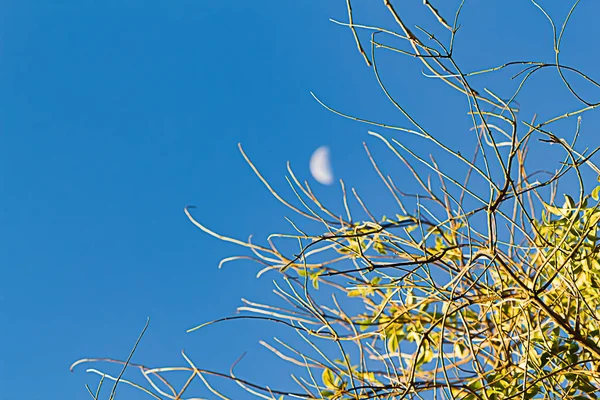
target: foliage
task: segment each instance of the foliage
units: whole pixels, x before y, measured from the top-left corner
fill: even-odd
[[[333,21],[351,28],[360,53],[374,72],[383,92],[411,125],[410,129],[348,116],[316,100],[336,114],[372,125],[420,137],[465,167],[466,176],[456,177],[452,169],[440,168],[433,157],[427,159],[398,140],[370,131],[409,169],[423,191],[410,195],[398,189],[391,177],[383,174],[367,148],[368,157],[400,211],[392,216],[375,216],[353,188],[352,193],[362,210],[350,210],[348,194],[342,181],[344,217],[320,203],[307,183],[300,182],[288,166],[290,183],[301,205],[297,207],[277,194],[241,149],[243,155],[273,196],[304,219],[316,222],[323,228],[316,234],[305,233],[294,220],[291,233],[271,235],[264,246],[219,235],[195,220],[189,208],[184,211],[192,222],[208,234],[243,246],[254,254],[225,259],[251,258],[264,266],[260,274],[276,269],[282,276],[275,289],[288,308],[246,302],[240,312],[285,326],[299,335],[312,350],[307,352],[285,341],[263,345],[296,367],[293,377],[299,390],[260,386],[231,375],[198,369],[184,353],[188,365],[178,369],[191,374],[183,389],[166,392],[153,383],[167,369],[139,367],[152,387],[147,389],[128,381],[158,398],[180,398],[192,379],[199,377],[216,397],[227,398],[210,384],[206,375],[227,377],[261,398],[358,399],[444,398],[463,399],[595,399],[600,392],[600,273],[599,198],[600,186],[585,190],[582,166],[600,176],[600,171],[589,159],[596,152],[576,151],[582,113],[595,109],[600,104],[584,102],[566,78],[566,70],[598,85],[578,70],[559,64],[560,44],[569,16],[558,33],[554,28],[555,63],[515,61],[482,71],[462,72],[453,53],[462,3],[450,25],[427,0],[424,4],[447,33],[446,44],[424,28],[414,31],[388,0],[383,4],[399,31],[354,24],[351,5],[348,0],[349,24]],[[376,56],[379,51],[392,51],[422,64],[430,75],[465,95],[474,129],[469,134],[475,141],[475,156],[470,160],[428,131],[394,99],[380,77]],[[533,73],[552,66],[582,106],[542,122],[519,120],[515,99]],[[489,90],[477,91],[469,84],[470,77],[518,67],[519,89],[506,101]],[[545,146],[560,147],[565,159],[541,181],[529,170],[528,151],[534,136]],[[549,130],[555,123],[577,117],[573,139],[569,142]],[[566,178],[580,186],[577,194],[557,203],[558,183]],[[370,56],[363,48],[356,29],[371,31]],[[408,49],[386,43],[385,39],[403,40]],[[290,241],[301,249],[297,252],[276,243]],[[440,184],[423,175],[420,168],[428,168]]]

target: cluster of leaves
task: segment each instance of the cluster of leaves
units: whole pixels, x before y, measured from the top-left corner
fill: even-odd
[[[231,375],[199,369],[186,357],[189,366],[178,368],[202,380],[215,397],[228,398],[207,382],[206,374],[232,379],[250,393],[265,399],[296,398],[319,399],[396,399],[430,396],[457,399],[595,399],[600,391],[600,246],[598,233],[600,185],[586,192],[581,168],[588,167],[598,176],[600,171],[589,159],[598,149],[588,153],[575,151],[581,119],[570,143],[550,132],[549,125],[595,109],[600,104],[588,104],[543,122],[518,120],[514,100],[532,73],[552,65],[576,98],[580,99],[565,79],[558,57],[563,30],[555,35],[556,63],[513,62],[484,71],[462,72],[452,54],[462,3],[450,25],[427,0],[425,4],[449,35],[448,47],[424,28],[418,28],[436,48],[427,46],[410,28],[388,0],[383,4],[400,30],[353,24],[352,8],[348,0],[349,23],[345,24],[353,31],[359,49],[387,97],[412,126],[405,128],[348,116],[316,100],[336,114],[376,126],[416,135],[449,155],[469,170],[462,181],[440,167],[432,157],[428,160],[398,141],[370,131],[406,166],[422,189],[418,194],[407,194],[398,189],[391,178],[382,173],[365,144],[369,159],[401,211],[392,218],[376,217],[353,188],[351,192],[367,218],[353,218],[346,189],[341,181],[345,217],[322,205],[306,182],[300,182],[288,165],[289,180],[302,206],[298,207],[279,196],[239,147],[252,169],[277,199],[300,216],[323,227],[316,235],[307,233],[291,220],[294,233],[270,235],[265,246],[222,236],[204,226],[186,209],[187,217],[205,233],[248,248],[253,254],[223,260],[252,259],[265,266],[258,274],[274,271],[282,275],[274,291],[288,307],[246,302],[239,312],[289,327],[312,351],[303,351],[291,343],[276,339],[277,345],[262,343],[274,354],[296,366],[303,375],[291,375],[301,389],[297,391],[260,386]],[[472,162],[430,133],[396,101],[383,82],[377,69],[376,50],[407,54],[422,64],[433,76],[463,94],[469,101],[476,141]],[[467,77],[520,65],[525,73],[516,93],[506,102],[489,90],[483,95],[469,85]],[[544,142],[564,150],[565,160],[545,181],[534,180],[526,162],[531,138],[537,135]],[[142,389],[157,398],[181,399],[188,385],[176,392],[160,375],[169,369],[138,367],[153,389]],[[580,185],[577,200],[566,194],[563,206],[554,205],[559,182],[569,176]],[[364,51],[356,33],[357,28],[373,31],[370,56]],[[396,48],[377,40],[375,34],[405,40],[411,50]],[[274,243],[281,239],[300,244],[298,254],[289,254]],[[406,156],[433,172],[441,183],[435,187]],[[160,390],[152,378],[159,379],[170,388],[170,393]],[[571,68],[597,86],[593,80]]]

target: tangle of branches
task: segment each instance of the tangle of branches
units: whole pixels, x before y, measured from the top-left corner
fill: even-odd
[[[207,323],[191,330],[236,319],[258,319],[285,327],[312,351],[301,350],[290,341],[260,342],[277,356],[290,363],[296,388],[257,385],[230,373],[201,370],[184,354],[185,366],[156,368],[129,364],[141,372],[141,384],[109,375],[96,369],[88,369],[106,379],[133,385],[156,399],[181,399],[193,396],[186,391],[191,381],[198,379],[218,398],[229,398],[211,383],[214,378],[230,379],[257,397],[268,399],[293,398],[316,399],[396,399],[423,398],[471,399],[594,399],[600,391],[600,275],[598,223],[600,219],[598,184],[586,189],[582,172],[586,167],[599,176],[600,171],[590,160],[597,151],[577,150],[581,116],[596,109],[600,104],[584,100],[566,78],[574,74],[596,87],[599,83],[559,59],[561,41],[568,21],[580,2],[576,2],[559,30],[551,19],[556,57],[555,62],[513,61],[481,71],[463,71],[455,58],[454,45],[463,6],[459,4],[452,19],[442,15],[428,0],[423,5],[447,34],[444,38],[409,23],[390,0],[370,5],[384,8],[397,30],[358,24],[347,0],[348,22],[332,21],[350,29],[359,52],[373,72],[383,92],[408,126],[396,126],[346,114],[314,97],[325,108],[338,115],[372,126],[390,135],[369,131],[370,135],[384,144],[414,177],[420,188],[419,193],[407,193],[382,172],[365,143],[367,155],[399,212],[385,217],[370,210],[355,190],[348,191],[341,181],[343,209],[333,210],[323,206],[308,184],[299,180],[288,165],[289,181],[297,198],[288,201],[272,188],[240,146],[242,155],[268,190],[300,219],[316,222],[322,227],[316,232],[304,232],[299,221],[290,219],[291,232],[270,235],[263,246],[214,233],[195,218],[191,206],[184,210],[191,222],[211,236],[240,245],[248,254],[222,260],[252,259],[261,265],[260,274],[274,270],[281,275],[274,290],[286,307],[244,301],[239,315]],[[379,74],[379,52],[394,52],[399,60],[420,63],[426,75],[460,92],[468,102],[473,129],[463,133],[474,139],[473,156],[466,157],[431,132],[396,100]],[[516,99],[533,74],[551,68],[581,105],[544,121],[520,120]],[[519,85],[510,99],[470,86],[471,77],[514,68]],[[459,176],[398,140],[398,132],[419,137],[463,166],[467,174]],[[545,174],[529,170],[528,153],[533,139],[564,153],[563,162],[548,167]],[[571,141],[552,131],[557,122],[576,118]],[[173,370],[190,376],[183,387],[175,389],[163,375]],[[559,183],[565,179],[578,183],[578,194],[558,197]],[[83,359],[77,363],[104,362],[125,362],[103,359]],[[421,170],[426,169],[440,182],[434,184]],[[532,0],[543,18],[550,18],[544,9]],[[370,32],[370,42],[359,40],[363,32]],[[359,211],[349,206],[355,200]],[[287,251],[292,243],[298,251]]]

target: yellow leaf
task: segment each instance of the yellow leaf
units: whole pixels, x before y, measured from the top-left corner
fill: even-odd
[[[328,388],[333,389],[337,389],[337,387],[334,383],[334,375],[332,371],[327,368],[323,371],[322,376],[322,380],[324,385]]]
[[[561,217],[566,217],[565,210],[548,204],[542,201],[542,202],[544,206],[548,211],[554,215]]]

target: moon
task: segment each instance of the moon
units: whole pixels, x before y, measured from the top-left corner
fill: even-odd
[[[324,185],[330,185],[334,182],[334,177],[331,165],[330,158],[330,152],[328,146],[321,146],[315,150],[310,159],[310,171],[315,180],[320,183]]]

